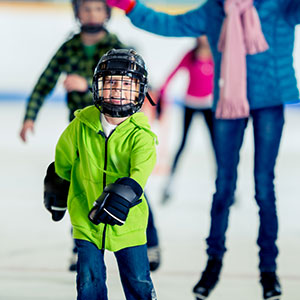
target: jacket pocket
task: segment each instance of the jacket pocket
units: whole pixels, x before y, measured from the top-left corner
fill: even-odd
[[[118,237],[118,235],[122,235],[130,232],[137,231],[146,230],[147,225],[148,221],[148,205],[145,199],[143,198],[142,202],[139,204],[131,208],[130,209],[129,213],[124,225],[120,226],[116,225],[112,226],[112,230]]]
[[[76,195],[75,195],[71,198],[68,201],[68,209],[72,225],[78,227],[90,228],[90,222],[88,218],[89,208],[88,202],[86,196],[84,192],[81,193]]]

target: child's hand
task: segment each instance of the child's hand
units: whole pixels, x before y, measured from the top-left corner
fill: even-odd
[[[96,201],[88,216],[91,222],[97,225],[101,223],[120,226],[124,224],[127,218],[130,208],[136,205],[141,202],[140,198],[143,192],[143,191],[139,184],[134,180],[128,177],[124,177],[117,180],[116,182],[105,187],[104,191]]]
[[[64,87],[65,88],[67,92],[77,91],[78,92],[86,92],[88,89],[88,84],[87,80],[83,77],[79,75],[75,74],[70,74],[66,76],[66,78],[63,83]]]
[[[113,225],[118,225],[120,226],[124,224],[127,218],[129,211],[130,203],[122,198],[115,195],[109,198],[110,195],[104,195],[102,194],[96,201],[92,209],[89,214],[89,218],[91,222],[97,225],[101,223]]]
[[[27,132],[30,131],[33,133],[34,131],[34,121],[32,120],[26,120],[23,124],[23,125],[20,132],[20,136],[24,143],[25,142],[27,141]]]

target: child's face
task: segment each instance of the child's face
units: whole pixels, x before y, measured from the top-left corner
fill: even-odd
[[[107,76],[105,79],[103,89],[103,97],[105,102],[109,102],[115,105],[123,105],[128,104],[132,101],[137,101],[135,100],[139,94],[139,85],[137,82],[137,80],[128,76],[122,76],[116,75],[114,76]],[[102,81],[100,77],[99,82],[99,88],[102,85]],[[102,92],[100,88],[99,89],[100,97]]]
[[[95,1],[83,1],[79,7],[78,14],[78,15],[80,22],[83,25],[95,25],[102,24],[106,21],[108,17],[105,5],[103,2]]]

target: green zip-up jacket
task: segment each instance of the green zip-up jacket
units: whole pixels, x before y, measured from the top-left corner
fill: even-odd
[[[141,203],[131,208],[124,225],[120,226],[116,225],[112,226],[103,224],[96,225],[89,221],[88,214],[96,200],[101,194],[105,186],[122,177],[130,177],[135,180],[144,188],[148,178],[154,167],[156,160],[156,149],[157,137],[150,129],[147,117],[141,112],[135,113],[115,128],[108,138],[104,134],[100,120],[100,111],[94,105],[75,112],[76,117],[63,132],[56,146],[55,163],[56,173],[62,178],[71,182],[68,199],[68,208],[73,228],[73,238],[93,242],[99,249],[106,249],[114,252],[127,247],[146,244],[146,231],[148,216],[148,205],[143,195]]]
[[[55,86],[61,73],[72,74],[76,74],[85,78],[91,87],[94,70],[100,58],[108,51],[113,48],[117,49],[126,48],[118,39],[114,34],[107,32],[106,36],[99,41],[96,45],[96,49],[94,54],[91,58],[86,53],[80,35],[81,34],[76,34],[70,39],[63,44],[52,58],[38,80],[28,100],[24,120],[35,120],[40,109],[43,104],[46,97],[51,93]],[[85,92],[79,92],[73,91],[67,94],[67,103],[69,110],[69,118],[71,121],[74,117],[74,111],[76,110],[93,104],[92,93],[88,90]]]

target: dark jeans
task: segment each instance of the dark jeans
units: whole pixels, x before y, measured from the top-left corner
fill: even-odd
[[[181,142],[174,159],[171,169],[171,174],[174,174],[180,157],[184,149],[186,142],[191,123],[192,120],[196,113],[200,113],[203,114],[211,139],[212,144],[213,146],[213,113],[211,109],[196,109],[185,106],[184,107],[184,120],[183,133]]]
[[[250,113],[253,120],[255,156],[254,161],[255,197],[257,203],[259,207],[259,213],[260,223],[257,243],[260,249],[259,254],[260,260],[259,267],[260,271],[276,271],[276,258],[278,254],[278,250],[276,244],[278,229],[278,222],[275,201],[276,203],[274,188],[274,169],[279,148],[284,122],[284,113],[283,106],[276,106],[267,108],[252,110]],[[208,247],[207,252],[209,256],[222,258],[226,250],[225,245],[225,233],[228,226],[229,210],[234,198],[234,192],[236,187],[237,173],[237,169],[239,161],[239,153],[243,140],[244,132],[247,125],[248,119],[226,120],[215,119],[214,124],[214,131],[216,152],[217,166],[216,192],[213,197],[213,201],[211,211],[211,224],[209,236],[207,240]]]
[[[150,204],[146,195],[146,193],[144,193],[144,195],[148,204],[149,210],[148,223],[146,232],[147,238],[147,246],[148,248],[158,246],[159,244],[159,242],[157,230],[155,226],[154,219],[154,218]]]
[[[147,248],[145,244],[141,246],[131,247],[123,249],[114,253],[115,257],[116,257],[123,289],[127,300],[139,300],[143,299],[147,300],[156,299],[155,291],[150,277],[149,264],[147,256]],[[106,273],[106,268],[104,260],[104,251],[97,248],[94,244],[84,240],[80,240],[76,239],[75,241],[78,253],[77,274],[77,300],[107,300]]]

